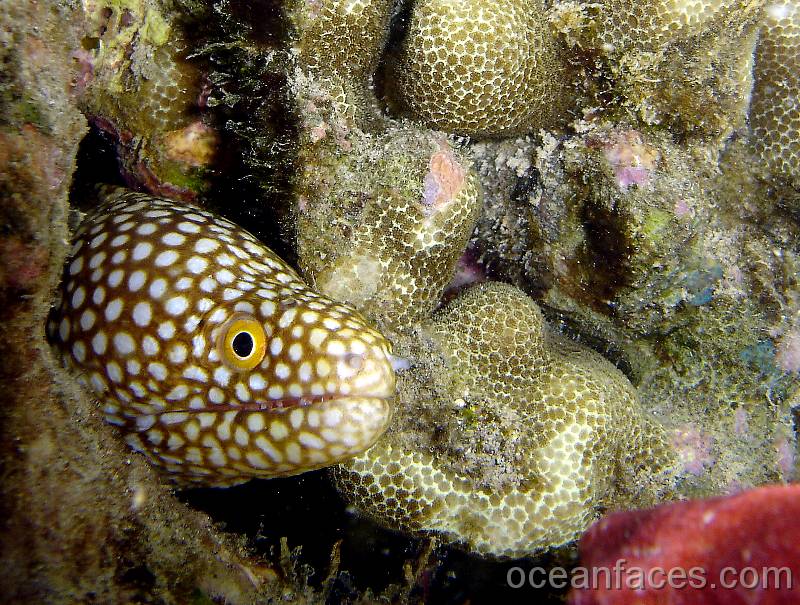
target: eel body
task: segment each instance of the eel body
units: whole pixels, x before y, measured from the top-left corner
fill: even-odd
[[[335,302],[312,290],[287,264],[250,234],[230,222],[200,209],[129,191],[115,191],[80,224],[64,273],[60,299],[48,321],[48,336],[100,402],[107,421],[121,428],[127,443],[184,484],[231,485],[253,478],[291,475],[334,464],[366,450],[382,435],[390,419],[395,383],[388,341],[351,307]]]

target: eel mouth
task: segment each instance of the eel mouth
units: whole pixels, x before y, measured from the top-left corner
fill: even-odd
[[[221,405],[201,409],[173,410],[139,416],[126,428],[124,437],[129,446],[147,456],[155,464],[188,481],[211,485],[228,485],[257,477],[264,478],[293,475],[342,462],[367,450],[386,432],[392,416],[392,406],[387,399],[351,395],[320,399],[313,405],[300,406],[298,398],[288,407],[266,409],[258,404],[242,405]]]
[[[223,413],[237,411],[246,412],[259,412],[286,411],[298,408],[307,408],[315,405],[332,404],[339,401],[371,399],[383,401],[388,404],[392,398],[391,396],[368,394],[339,395],[331,396],[308,396],[287,398],[272,400],[264,400],[245,403],[226,403],[196,408],[170,409],[152,413],[153,417],[171,413],[193,414],[208,413]]]

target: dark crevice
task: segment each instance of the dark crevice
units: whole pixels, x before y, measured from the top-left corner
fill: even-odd
[[[317,471],[290,478],[252,481],[243,485],[225,489],[194,489],[181,492],[178,497],[191,506],[204,511],[227,530],[246,536],[255,552],[272,560],[277,560],[281,538],[286,537],[290,549],[301,547],[298,563],[309,567],[311,585],[320,589],[328,573],[331,551],[335,543],[341,539],[339,574],[330,589],[327,604],[349,603],[370,588],[377,595],[390,585],[403,586],[405,562],[415,563],[424,547],[424,541],[381,528],[346,505],[331,484],[326,471]],[[536,590],[528,586],[517,589],[509,587],[507,581],[509,569],[520,566],[526,575],[535,565],[547,568],[553,565],[575,566],[574,549],[527,559],[502,561],[480,558],[449,546],[435,549],[418,585],[412,593],[411,602],[454,605],[469,602],[473,605],[500,603],[560,603],[567,590]]]
[[[632,253],[632,244],[627,239],[622,227],[624,220],[614,212],[591,203],[586,203],[581,210],[581,221],[583,225],[586,240],[576,260],[572,263],[571,270],[573,281],[577,286],[572,293],[576,299],[587,304],[596,311],[608,315],[614,315],[613,301],[620,290],[629,285],[630,273],[629,260]]]
[[[398,54],[406,37],[413,13],[414,0],[398,0],[395,5],[395,9],[390,23],[387,41],[374,75],[374,87],[375,95],[385,110],[391,113],[397,113],[397,108],[393,106],[391,99],[396,96],[392,88],[393,79],[389,74],[389,64]]]
[[[111,135],[90,123],[90,129],[80,143],[76,160],[76,167],[72,180],[69,196],[72,206],[82,210],[87,210],[97,203],[97,184],[104,184],[124,186],[124,181],[121,175],[117,152],[117,143]]]

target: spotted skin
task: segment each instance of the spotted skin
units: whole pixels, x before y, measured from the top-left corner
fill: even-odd
[[[48,336],[100,401],[107,421],[120,427],[128,444],[184,483],[231,485],[253,478],[291,475],[333,464],[366,450],[384,432],[390,417],[395,385],[388,342],[354,310],[312,291],[292,269],[254,237],[232,223],[201,210],[143,194],[116,190],[80,225],[64,274],[60,299],[48,322]],[[248,362],[238,356],[249,353]]]

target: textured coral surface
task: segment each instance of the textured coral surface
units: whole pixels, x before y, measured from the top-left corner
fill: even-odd
[[[374,116],[369,106],[352,108],[358,97],[340,96],[341,91],[363,90],[365,73],[351,74],[334,62],[327,68],[315,65],[327,79],[301,78],[301,98],[310,111],[301,135],[304,169],[298,182],[298,253],[302,270],[323,293],[352,303],[390,332],[398,354],[406,358],[412,370],[399,384],[399,399],[391,431],[374,448],[336,471],[337,484],[346,498],[383,524],[415,533],[435,531],[473,551],[507,558],[566,544],[581,532],[602,508],[651,502],[666,489],[675,464],[669,443],[658,425],[642,416],[628,379],[581,348],[564,345],[569,353],[547,353],[527,348],[526,339],[541,340],[543,328],[535,305],[517,289],[494,285],[453,303],[452,319],[442,316],[434,328],[428,321],[455,269],[477,215],[481,198],[476,176],[460,148],[421,127]],[[345,47],[311,29],[303,32],[302,48]],[[365,27],[364,39],[374,39],[373,23],[361,9],[356,26]],[[459,18],[468,25],[485,12],[471,4]],[[620,421],[636,417],[626,438],[617,432]],[[494,339],[505,332],[518,346]],[[448,342],[443,334],[463,335],[463,341]],[[524,316],[516,338],[513,321]],[[588,443],[597,440],[605,446],[596,448]],[[519,5],[507,9],[519,16]],[[555,462],[561,455],[573,463]]]
[[[424,0],[415,4],[409,28],[398,57],[393,60],[389,72],[399,102],[407,113],[434,129],[469,135],[497,135],[552,126],[556,118],[564,113],[564,80],[553,76],[563,69],[556,40],[541,17],[545,9],[537,0],[514,0],[490,6],[479,0]]]
[[[800,109],[797,100],[800,90],[800,70],[797,65],[800,54],[800,4],[791,0],[768,3],[763,24],[761,28],[756,58],[755,84],[751,116],[754,139],[757,151],[777,174],[793,180],[797,183],[800,179]]]
[[[43,339],[42,323],[48,311],[55,276],[66,251],[66,200],[78,144],[87,127],[70,94],[76,74],[64,60],[79,44],[82,23],[79,14],[64,4],[1,2],[0,33],[3,37],[3,82],[0,169],[3,223],[9,227],[0,236],[2,255],[2,384],[4,399],[1,418],[3,539],[0,544],[0,582],[6,602],[82,603],[87,602],[186,602],[194,591],[223,597],[231,602],[248,602],[262,582],[277,579],[276,574],[256,561],[244,564],[242,543],[214,530],[208,517],[179,503],[145,465],[109,435],[94,403],[58,367]]]
[[[584,5],[592,17],[591,24],[578,31],[587,39],[579,42],[593,48],[604,58],[612,85],[621,96],[621,107],[648,124],[668,124],[678,132],[705,136],[721,145],[735,129],[744,127],[752,85],[753,53],[763,1],[758,0],[660,0],[646,5],[619,0],[608,0]]]
[[[660,0],[647,6],[633,4],[619,0],[607,0],[599,4],[598,9],[603,17],[597,33],[602,42],[618,50],[634,48],[646,48],[655,49],[662,48],[666,43],[701,32],[711,23],[721,15],[731,12],[733,8],[742,4],[737,0]]]
[[[630,382],[602,357],[549,332],[536,305],[514,287],[493,283],[474,287],[435,316],[424,328],[443,352],[452,382],[450,397],[458,398],[482,419],[495,414],[510,421],[492,420],[506,432],[506,452],[494,451],[495,456],[508,455],[513,469],[506,480],[490,484],[464,473],[462,456],[471,446],[461,443],[418,450],[390,437],[336,471],[337,483],[359,507],[391,526],[411,530],[435,530],[477,552],[516,558],[576,538],[595,517],[600,506],[654,502],[656,489],[651,477],[668,469],[672,459],[664,432],[643,417]],[[441,410],[440,415],[459,413],[452,408]],[[400,426],[409,422],[398,418]]]
[[[404,326],[428,317],[437,305],[475,222],[481,199],[476,177],[448,144],[435,137],[401,133],[384,137],[384,150],[380,151],[368,140],[361,155],[352,154],[349,164],[339,163],[337,170],[348,168],[356,174],[374,170],[369,155],[381,153],[379,179],[366,199],[349,178],[338,183],[332,174],[328,190],[308,192],[308,201],[298,215],[299,250],[301,266],[316,286],[327,295],[355,305],[364,312],[393,326]]]

